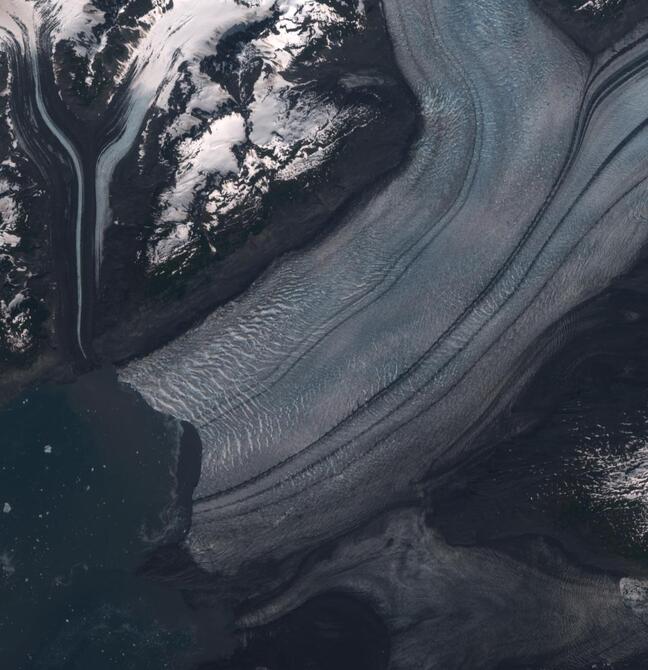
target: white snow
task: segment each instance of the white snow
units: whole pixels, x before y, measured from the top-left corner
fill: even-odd
[[[193,227],[193,222],[177,224],[168,235],[158,241],[152,251],[152,262],[159,263],[166,261],[186,245],[189,240],[191,231]]]
[[[9,299],[0,299],[0,331],[4,345],[17,354],[28,349],[33,340],[29,327],[29,306],[23,307],[28,295],[26,280],[22,283],[22,288],[15,285],[15,279],[8,283],[5,278],[5,294],[13,292],[13,296]],[[24,276],[28,276],[23,270],[21,259],[15,252],[22,238],[16,233],[21,220],[24,220],[23,211],[16,199],[19,187],[10,183],[6,178],[0,178],[0,257],[11,269],[9,274],[19,271]]]
[[[3,32],[8,33],[19,39],[21,34],[21,26],[31,27],[34,22],[34,15],[33,4],[27,0],[3,0],[0,4],[0,39]]]
[[[0,300],[0,336],[3,346],[15,353],[25,352],[33,342],[29,296],[28,280],[31,275],[18,248],[21,241],[20,230],[27,222],[25,213],[20,203],[20,188],[16,180],[19,175],[15,158],[20,154],[15,130],[11,115],[2,118],[10,135],[12,147],[17,153],[1,162],[0,193],[0,259],[8,268],[6,276],[1,278],[4,286],[3,296]],[[37,32],[41,29],[43,20],[50,16],[51,4],[41,0],[34,3],[27,0],[4,0],[0,5],[0,41],[8,45],[10,49],[16,47],[24,51],[25,55],[33,60]],[[6,513],[11,512],[11,507],[7,502],[2,510]],[[10,93],[12,81],[10,77],[8,88]]]
[[[0,198],[0,217],[4,225],[12,225],[17,219],[19,212],[18,206],[13,198],[8,194],[3,194]]]
[[[97,165],[96,198],[97,219],[96,246],[96,260],[98,273],[103,253],[103,236],[112,219],[109,204],[109,186],[116,166],[138,138],[146,115],[153,106],[166,110],[170,95],[180,75],[179,68],[184,63],[194,64],[193,73],[202,59],[213,53],[220,38],[228,31],[268,16],[274,3],[270,0],[257,0],[242,6],[233,0],[175,0],[172,7],[161,3],[140,22],[144,37],[132,52],[129,63],[133,65],[132,93],[124,131],[114,143],[103,150]],[[188,184],[192,179],[190,166],[185,165],[180,167]],[[214,100],[214,91],[209,91],[201,101]],[[228,150],[224,139],[218,143],[224,152]],[[183,200],[167,206],[182,208]],[[188,154],[192,152],[192,147],[186,147]],[[226,125],[225,132],[231,129]]]
[[[211,122],[206,133],[197,139],[187,138],[181,142],[178,149],[179,167],[176,186],[170,195],[173,204],[171,206],[173,213],[179,210],[183,216],[186,212],[185,207],[189,204],[195,190],[210,173],[218,172],[224,174],[237,171],[238,165],[232,147],[245,140],[245,122],[242,116],[237,113]]]
[[[12,351],[17,353],[28,349],[33,340],[29,327],[29,307],[21,309],[28,297],[26,278],[22,286],[15,287],[15,279],[10,282],[5,281],[5,293],[12,285],[13,296],[7,301],[0,298],[0,332],[5,345]],[[28,277],[19,257],[14,253],[21,241],[21,237],[16,234],[19,223],[24,218],[22,209],[15,199],[18,187],[10,184],[3,177],[0,181],[0,257],[11,269],[10,274],[19,271],[24,277]]]
[[[15,189],[12,188],[4,178],[0,182],[0,253],[8,249],[16,247],[21,242],[21,238],[16,233],[16,228],[22,211],[15,199]]]
[[[15,311],[26,299],[26,295],[19,291],[9,303],[7,307],[8,312],[11,313]]]
[[[204,188],[208,179],[216,174],[226,177],[209,197],[211,212],[215,203],[223,200],[228,181],[243,170],[257,172],[261,168],[280,170],[288,159],[294,142],[316,137],[337,113],[332,106],[323,105],[312,96],[293,109],[286,95],[294,86],[281,75],[306,48],[325,36],[328,29],[349,21],[326,4],[313,0],[251,0],[242,4],[236,0],[175,0],[173,5],[158,5],[140,23],[143,35],[128,61],[135,69],[126,130],[118,140],[101,155],[97,171],[97,210],[98,214],[97,259],[100,264],[104,230],[112,223],[108,203],[108,187],[116,165],[139,137],[141,158],[146,135],[140,132],[147,112],[154,107],[168,111],[170,97],[177,85],[182,92],[194,91],[184,110],[165,131],[161,142],[172,142],[179,165],[176,184],[161,195],[160,237],[148,252],[152,265],[162,262],[187,242],[177,225],[186,224],[195,195]],[[251,141],[273,151],[275,159],[267,166],[265,156],[254,165],[247,160],[239,167],[231,150],[246,139],[246,123],[237,111],[222,118],[222,108],[225,103],[236,102],[224,87],[210,79],[200,68],[201,60],[214,53],[223,36],[276,14],[279,18],[257,38],[251,41],[239,58],[242,67],[250,59],[263,59],[263,72],[254,89],[248,124]],[[314,154],[310,161],[297,157],[303,169],[308,169],[318,160]],[[210,121],[203,125],[193,114],[198,110]],[[363,10],[358,9],[357,20],[359,27]]]
[[[584,435],[576,453],[576,462],[583,472],[579,485],[586,498],[596,511],[612,522],[624,511],[628,525],[627,531],[631,539],[645,546],[648,541],[648,443],[641,436],[648,425],[648,415],[634,415],[628,412],[618,424],[597,424],[594,430]],[[619,449],[616,444],[621,436],[625,438],[623,448]]]
[[[222,36],[235,27],[248,25],[253,22],[269,16],[274,4],[273,0],[258,0],[250,2],[248,6],[239,4],[233,0],[175,0],[172,9],[157,8],[148,16],[149,28],[145,37],[133,54],[137,70],[133,86],[136,93],[151,104],[155,101],[158,106],[166,108],[170,94],[177,80],[178,68],[182,63],[198,63],[204,58],[213,53]]]
[[[350,21],[326,3],[315,0],[197,0],[155,0],[153,9],[139,21],[140,39],[134,42],[121,70],[132,68],[130,99],[125,112],[125,130],[99,157],[96,173],[96,205],[97,214],[96,251],[97,273],[101,262],[104,230],[112,223],[109,205],[109,187],[115,167],[138,139],[143,142],[149,134],[144,122],[150,110],[168,111],[171,93],[176,89],[191,95],[183,110],[166,129],[161,140],[172,148],[178,164],[175,183],[161,195],[158,234],[148,253],[152,266],[162,263],[190,241],[198,226],[189,220],[193,201],[212,181],[213,191],[206,194],[208,220],[204,225],[211,228],[219,226],[219,216],[247,197],[265,192],[271,187],[264,172],[279,179],[292,179],[304,171],[311,170],[324,160],[348,120],[333,104],[296,88],[284,74],[301,54],[320,40],[326,43],[328,31]],[[106,22],[104,13],[88,0],[36,0],[35,6],[25,0],[10,0],[4,7],[6,17],[13,11],[36,33],[40,21],[51,31],[54,45],[60,40],[70,40],[77,54],[87,59],[91,71],[93,58],[107,43],[105,37],[92,32]],[[264,66],[248,101],[235,100],[231,93],[201,70],[202,60],[215,53],[221,38],[270,17],[276,19],[245,47],[238,57],[240,68],[260,59]],[[0,197],[0,245],[13,249],[21,242],[14,225],[19,213],[11,196]],[[235,109],[242,104],[247,108],[246,116],[238,110],[222,115],[225,104]],[[245,154],[238,160],[233,150],[247,141]],[[356,27],[362,26],[362,6],[356,13]]]
[[[99,49],[101,44],[93,32],[94,28],[103,24],[105,20],[105,14],[92,3],[86,0],[40,0],[37,4],[45,19],[51,21],[51,28],[54,43],[63,40],[69,40],[73,45],[76,53],[82,57],[92,57]]]
[[[600,13],[609,6],[613,5],[618,3],[618,0],[589,0],[580,6],[575,10],[580,12],[583,11],[594,13]]]
[[[28,349],[33,340],[29,327],[29,307],[22,307],[28,297],[26,278],[21,287],[14,287],[15,278],[11,283],[13,295],[8,301],[0,298],[0,332],[5,345],[12,351],[18,353]],[[19,257],[11,254],[21,242],[21,237],[15,233],[22,210],[13,197],[18,187],[11,187],[4,178],[0,182],[0,191],[5,193],[0,198],[0,258],[11,267],[10,274],[18,270],[23,276],[28,277]],[[5,293],[8,289],[9,283],[5,281]]]
[[[21,238],[13,234],[5,232],[0,231],[0,247],[8,247],[13,248],[17,246],[20,242]]]

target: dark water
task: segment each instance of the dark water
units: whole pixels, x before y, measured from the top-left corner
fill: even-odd
[[[0,667],[15,670],[20,668],[81,670],[111,668],[147,670],[186,667],[193,634],[190,615],[179,593],[136,575],[136,571],[154,547],[180,539],[187,527],[187,512],[177,503],[176,469],[184,432],[180,424],[153,411],[133,392],[117,383],[115,374],[107,369],[81,378],[76,384],[38,389],[0,409]]]
[[[87,375],[71,385],[39,388],[0,409],[0,668],[15,670],[147,670],[213,668],[340,669],[379,670],[388,660],[388,639],[383,624],[369,608],[341,595],[326,596],[304,606],[228,660],[233,647],[228,635],[228,615],[211,594],[204,598],[199,585],[183,583],[181,550],[176,548],[188,529],[191,485],[196,483],[196,454],[186,440],[189,428],[152,410],[135,392],[118,383],[114,371],[104,370]],[[180,588],[190,586],[191,598]]]
[[[215,579],[201,586],[198,575],[187,572],[175,547],[188,530],[191,486],[196,480],[199,455],[188,447],[189,428],[152,410],[138,395],[118,383],[113,371],[105,370],[85,376],[72,385],[40,388],[0,409],[0,669],[143,670],[379,670],[388,666],[390,643],[387,625],[368,604],[343,593],[324,593],[273,624],[246,634],[232,656],[226,611],[217,604],[227,589]],[[456,469],[444,487],[433,486],[425,505],[430,524],[451,544],[502,547],[521,552],[530,536],[544,537],[560,546],[576,563],[616,574],[648,575],[648,299],[648,266],[646,262],[589,305],[574,319],[570,342],[541,370],[533,384],[508,412],[500,434],[489,435],[479,458]],[[616,667],[628,670],[648,667],[645,657]],[[237,584],[235,590],[244,601],[247,585]],[[151,579],[151,570],[169,578]],[[512,436],[512,426],[527,426]]]

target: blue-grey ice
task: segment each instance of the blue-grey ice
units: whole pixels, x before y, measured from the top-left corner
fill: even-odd
[[[550,349],[539,339],[568,312],[604,288],[631,264],[648,236],[646,203],[648,74],[644,42],[632,43],[646,29],[641,27],[593,64],[528,1],[500,0],[384,0],[385,11],[398,62],[420,102],[424,125],[407,164],[390,183],[380,185],[340,219],[334,232],[316,245],[280,260],[245,293],[173,343],[122,370],[122,375],[156,408],[193,423],[203,439],[204,457],[188,544],[195,559],[207,569],[236,571],[241,556],[282,556],[354,525],[358,520],[410,494],[412,483],[458,462],[476,443],[474,438],[519,389]]]

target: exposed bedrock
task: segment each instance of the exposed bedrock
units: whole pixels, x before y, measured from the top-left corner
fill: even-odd
[[[2,83],[0,122],[0,367],[0,397],[4,398],[50,370],[75,348],[76,281],[74,239],[76,185],[73,167],[65,148],[41,113],[43,84],[35,58],[37,40],[34,28],[34,10],[31,4],[8,0],[0,9],[0,76]]]
[[[176,41],[183,57],[178,65],[173,60],[161,74],[151,67],[134,76],[132,104],[126,115],[124,136],[103,151],[97,167],[106,191],[99,199],[111,205],[97,247],[99,278],[95,349],[100,357],[122,361],[146,353],[174,338],[222,303],[242,292],[277,256],[300,247],[337,222],[340,210],[357,193],[403,162],[416,131],[416,101],[398,69],[378,0],[345,2],[301,0],[297,2],[222,3],[216,15],[207,3],[182,2],[156,20],[141,48],[171,61]],[[144,105],[142,92],[158,76],[166,91]]]
[[[598,53],[609,47],[635,27],[638,22],[648,17],[648,7],[643,0],[535,0],[538,6],[546,12],[557,24],[562,29],[584,49],[591,53]]]
[[[1,367],[11,373],[16,362],[33,369],[19,371],[0,392],[3,398],[28,378],[69,373],[72,367],[124,360],[148,352],[187,329],[217,305],[240,293],[278,256],[313,239],[352,197],[403,161],[416,129],[416,103],[395,63],[379,1],[298,0],[294,1],[184,0],[173,2],[146,0],[8,0],[0,10],[0,80],[11,63],[15,66],[3,93],[1,125],[19,160],[9,166],[3,139],[0,243],[3,265],[21,263],[21,272],[48,273],[27,284],[20,275],[0,298],[0,360]],[[46,185],[42,192],[31,191],[19,154],[27,153]],[[38,209],[48,197],[47,229],[34,214],[27,226],[26,210]],[[17,183],[4,182],[5,172],[14,182],[23,168],[20,198],[16,195]],[[30,245],[39,247],[37,259],[23,258]],[[33,362],[38,348],[48,360]]]
[[[406,168],[388,186],[370,194],[341,220],[336,232],[318,244],[275,265],[243,295],[166,348],[123,369],[122,377],[137,387],[155,407],[195,424],[203,441],[203,464],[188,544],[197,562],[208,570],[235,574],[246,561],[280,559],[321,542],[386,506],[412,495],[413,484],[427,473],[440,472],[469,453],[475,435],[516,392],[538,363],[534,341],[570,310],[599,291],[633,262],[648,233],[645,223],[648,71],[639,29],[614,50],[591,62],[531,2],[417,0],[384,5],[399,64],[422,104],[425,128]]]

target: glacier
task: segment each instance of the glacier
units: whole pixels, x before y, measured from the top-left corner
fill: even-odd
[[[571,310],[601,290],[633,262],[645,240],[646,167],[643,158],[648,130],[643,103],[648,93],[641,28],[592,62],[529,2],[416,0],[406,4],[388,1],[383,4],[399,63],[421,103],[424,128],[408,163],[393,181],[368,195],[340,220],[335,232],[307,250],[282,259],[238,299],[217,310],[200,325],[162,349],[125,367],[120,374],[158,409],[195,424],[203,441],[203,469],[196,493],[193,524],[187,543],[194,559],[207,570],[235,574],[243,557],[282,559],[349,529],[379,510],[411,496],[416,481],[459,464],[478,443],[475,438],[517,392],[541,362],[543,351],[533,345]]]
[[[307,52],[313,61],[320,62],[326,49],[338,47],[338,33],[363,30],[364,3],[337,4],[312,0],[256,1],[218,0],[216,12],[212,0],[140,3],[124,2],[119,8],[85,2],[12,0],[3,6],[0,16],[5,44],[32,69],[28,75],[38,118],[25,115],[24,124],[42,123],[55,137],[74,173],[75,305],[76,347],[82,358],[93,359],[94,318],[96,297],[110,290],[111,276],[101,276],[106,233],[117,223],[111,205],[116,170],[134,150],[142,156],[141,175],[154,163],[167,165],[168,180],[148,209],[155,212],[155,231],[146,229],[150,221],[139,221],[147,247],[134,261],[144,258],[151,274],[168,272],[178,259],[190,266],[195,247],[219,232],[223,220],[239,209],[253,219],[254,209],[262,210],[262,199],[274,196],[275,184],[287,184],[324,167],[348,134],[368,123],[376,112],[362,104],[341,107],[294,76],[294,69]],[[209,72],[210,61],[242,36],[243,51],[231,54],[228,73]],[[160,155],[148,155],[151,122],[157,122]],[[232,78],[239,79],[234,89],[252,86],[243,99],[232,87]],[[209,242],[212,257],[222,257],[219,243]],[[49,157],[56,157],[57,147],[41,147]],[[40,128],[33,127],[30,142],[40,136]],[[92,249],[86,249],[88,235],[93,239]],[[358,85],[371,90],[372,82]]]
[[[181,546],[182,588],[216,600],[229,586],[238,598],[236,629],[250,636],[325,593],[344,592],[369,604],[390,633],[390,668],[510,667],[536,657],[553,659],[547,667],[578,667],[605,658],[612,664],[644,651],[647,588],[641,576],[592,570],[541,537],[516,538],[516,545],[452,546],[424,513],[428,497],[479,455],[490,430],[552,354],[570,337],[573,313],[636,263],[647,241],[648,24],[640,23],[611,47],[593,56],[571,40],[530,0],[387,0],[377,3],[303,0],[156,0],[121,26],[124,10],[100,10],[91,2],[7,0],[0,11],[2,52],[20,64],[13,71],[30,85],[24,111],[14,102],[0,120],[17,154],[0,165],[0,261],[17,268],[32,223],[21,197],[21,150],[37,165],[49,153],[63,157],[76,184],[76,214],[63,222],[74,234],[75,330],[79,352],[92,358],[94,296],[121,278],[102,269],[109,260],[107,238],[123,225],[113,213],[119,169],[135,164],[142,179],[157,160],[172,174],[153,204],[155,233],[142,244],[141,260],[148,275],[164,274],[200,238],[217,258],[219,234],[232,210],[275,194],[273,188],[291,181],[303,189],[353,129],[370,123],[375,110],[365,101],[389,78],[372,66],[344,77],[322,65],[335,57],[339,34],[360,35],[368,27],[368,8],[382,7],[397,60],[420,106],[420,128],[405,163],[334,212],[330,230],[277,259],[242,294],[215,309],[194,309],[188,277],[174,270],[171,287],[204,320],[157,350],[122,365],[119,375],[156,409],[194,426],[202,442],[202,469],[193,498],[191,528]],[[626,457],[582,457],[583,467],[602,471],[590,498],[601,505],[646,498],[642,445]],[[3,338],[17,350],[29,345],[30,283],[25,279],[0,296]],[[59,126],[49,107],[57,86],[62,107],[94,138],[86,146]],[[103,71],[102,60],[113,46],[116,25],[128,35],[114,61]],[[306,80],[313,71],[335,77],[334,95]],[[136,302],[130,307],[155,330],[160,315]],[[604,12],[604,2],[583,3],[578,14]],[[187,325],[169,300],[169,320]],[[131,323],[112,313],[103,316],[129,330]],[[58,143],[39,142],[46,127]],[[339,102],[340,90],[361,102]],[[41,69],[52,56],[52,74]]]

